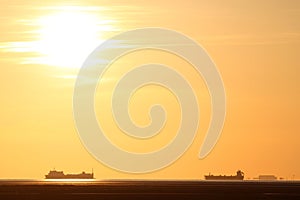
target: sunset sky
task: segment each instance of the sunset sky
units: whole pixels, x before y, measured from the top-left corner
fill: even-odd
[[[204,174],[234,174],[239,169],[244,170],[246,179],[256,177],[261,174],[272,174],[285,179],[300,178],[300,128],[299,123],[300,103],[300,0],[254,0],[250,1],[232,0],[201,0],[187,1],[167,0],[141,1],[135,0],[125,1],[117,0],[113,1],[91,0],[64,1],[0,0],[0,90],[1,94],[0,103],[1,112],[0,119],[0,178],[44,178],[44,174],[54,168],[68,172],[94,171],[97,179],[130,178],[204,179]],[[225,123],[220,139],[211,153],[204,159],[198,159],[199,150],[208,127],[211,112],[209,94],[201,77],[194,74],[192,66],[176,56],[164,52],[148,50],[140,51],[125,56],[116,61],[108,76],[113,77],[112,83],[134,66],[155,61],[172,66],[185,75],[195,90],[201,112],[201,116],[198,133],[192,145],[180,159],[168,167],[151,173],[137,175],[120,172],[109,168],[97,161],[83,146],[77,132],[73,117],[72,103],[75,80],[82,64],[91,51],[108,38],[125,31],[146,27],[160,27],[175,30],[193,39],[205,49],[215,63],[222,77],[226,93],[227,109]],[[150,106],[158,102],[164,105],[169,117],[161,134],[149,140],[135,140],[122,134],[113,122],[110,111],[109,100],[113,83],[98,87],[95,97],[95,106],[98,119],[110,134],[106,135],[116,144],[126,150],[136,152],[154,151],[167,143],[175,135],[180,119],[180,114],[176,98],[168,91],[157,86],[147,87],[133,95],[129,109],[133,119],[137,124],[146,125],[150,122],[147,113]]]

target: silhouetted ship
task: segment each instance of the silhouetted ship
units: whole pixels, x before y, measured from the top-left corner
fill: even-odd
[[[232,176],[234,175],[229,176],[223,175],[216,176],[209,174],[210,175],[205,175],[205,179],[208,180],[243,180],[244,178],[244,173],[240,170],[238,170],[236,174],[237,175]]]
[[[45,176],[46,179],[94,179],[94,175],[92,171],[92,173],[87,173],[83,171],[82,173],[78,174],[64,174],[64,172],[62,171],[50,170],[50,172],[46,175]]]

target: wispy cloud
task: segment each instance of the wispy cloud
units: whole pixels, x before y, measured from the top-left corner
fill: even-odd
[[[281,33],[259,34],[229,34],[219,35],[199,36],[200,41],[202,41],[207,44],[212,45],[265,45],[269,45],[290,44],[299,44],[300,42],[300,33],[296,32],[292,33],[287,32],[283,32]]]
[[[11,29],[2,28],[7,31],[3,33],[2,42],[0,39],[0,52],[9,53],[22,53],[18,59],[12,57],[11,60],[15,62],[17,61],[21,64],[35,64],[58,65],[62,66],[69,65],[75,65],[80,66],[83,61],[92,50],[101,43],[106,36],[107,33],[116,31],[116,20],[109,16],[103,15],[100,11],[109,10],[105,7],[95,6],[62,6],[61,7],[49,6],[44,7],[37,7],[27,8],[27,14],[36,9],[37,11],[46,10],[48,11],[41,15],[34,14],[30,16],[21,18],[16,18],[7,22],[4,21],[2,26],[6,26]],[[14,32],[13,37],[8,33]]]

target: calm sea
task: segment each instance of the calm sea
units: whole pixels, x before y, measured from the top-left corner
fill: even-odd
[[[2,179],[0,182],[0,199],[158,199],[171,199],[258,199],[300,199],[300,181],[215,181],[165,180],[43,180],[21,179]]]

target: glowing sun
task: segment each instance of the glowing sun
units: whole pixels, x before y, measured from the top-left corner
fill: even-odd
[[[43,17],[41,17],[38,21],[40,28],[38,31],[38,42],[36,43],[36,47],[41,55],[39,59],[39,63],[62,67],[79,68],[85,59],[93,49],[101,43],[101,32],[105,26],[104,22],[94,15],[76,10],[71,10],[69,11],[64,11]]]

